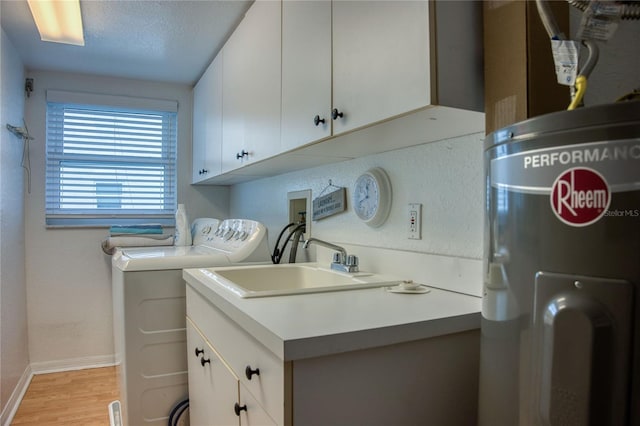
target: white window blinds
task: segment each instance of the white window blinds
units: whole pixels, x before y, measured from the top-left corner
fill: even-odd
[[[148,222],[171,223],[176,207],[176,173],[177,113],[173,111],[161,111],[115,106],[111,96],[107,105],[91,105],[52,101],[61,97],[48,94],[47,113],[46,214],[47,226],[85,226]]]

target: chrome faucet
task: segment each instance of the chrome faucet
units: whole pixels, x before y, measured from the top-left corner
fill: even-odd
[[[347,251],[342,247],[316,238],[310,238],[304,242],[303,248],[307,249],[312,242],[319,245],[335,250],[335,251],[331,265],[331,269],[342,272],[354,273],[359,271],[358,264],[358,258],[354,255],[347,255]]]

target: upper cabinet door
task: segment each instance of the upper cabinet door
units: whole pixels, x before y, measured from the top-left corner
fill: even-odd
[[[193,173],[192,182],[196,183],[217,175],[221,172],[222,128],[222,63],[223,57],[220,53],[209,66],[194,88],[193,95],[193,120],[192,165]]]
[[[251,7],[224,47],[223,78],[224,82],[223,105],[223,172],[237,168],[243,164],[270,157],[280,151],[281,66],[281,2],[270,0],[257,0]]]
[[[331,135],[331,1],[312,0],[310,1],[284,1],[282,12],[282,147],[284,151],[295,148]]]
[[[205,160],[204,162],[206,130],[205,128],[206,112],[206,105],[205,107],[206,95],[204,76],[202,77],[193,89],[192,132],[192,183],[196,183],[204,179],[202,175],[205,168]]]
[[[429,1],[384,0],[380,1],[341,1],[333,1],[333,106],[342,116],[333,121],[333,133],[337,134],[423,107],[431,103],[429,27]]]

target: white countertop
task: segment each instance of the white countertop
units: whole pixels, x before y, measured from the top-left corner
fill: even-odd
[[[434,288],[427,294],[403,294],[389,293],[383,288],[376,288],[283,296],[244,299],[219,286],[204,274],[202,269],[185,269],[182,276],[191,287],[232,319],[281,359],[285,361],[308,358],[423,339],[480,328],[481,298]]]

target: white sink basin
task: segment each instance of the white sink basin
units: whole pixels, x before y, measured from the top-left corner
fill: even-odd
[[[289,264],[285,265],[271,265],[232,267],[222,267],[202,269],[201,271],[211,279],[214,285],[218,285],[223,287],[243,298],[272,296],[319,292],[348,290],[395,285],[399,280],[386,276],[362,272],[350,274],[335,271],[320,267],[316,264]]]

